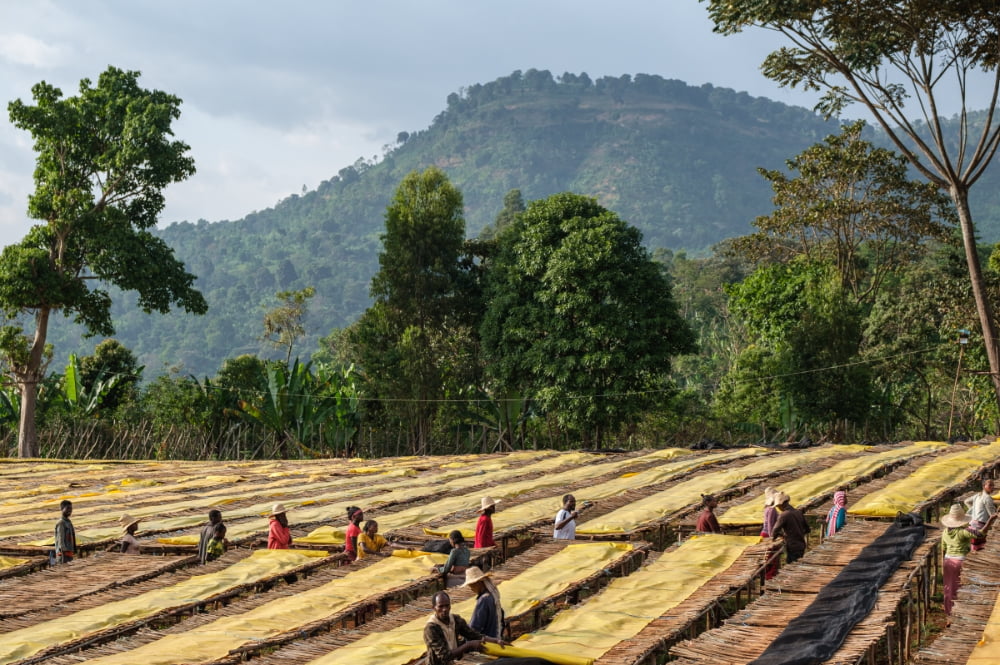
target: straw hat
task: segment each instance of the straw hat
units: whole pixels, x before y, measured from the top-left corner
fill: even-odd
[[[484,573],[479,567],[471,566],[465,570],[466,580],[462,586],[469,586],[490,576],[490,573]]]
[[[129,527],[134,524],[136,524],[141,520],[138,518],[134,518],[126,513],[121,516],[119,520],[118,520],[122,528],[122,532],[126,533]]]
[[[497,505],[501,500],[496,500],[489,496],[484,496],[481,500],[481,507],[476,511],[479,512],[485,511],[488,508]]]
[[[774,505],[774,500],[776,496],[776,491],[772,487],[768,487],[764,489],[764,506],[766,507]]]
[[[783,492],[776,492],[773,497],[773,505],[780,506],[789,501],[790,501],[790,497],[787,493]]]
[[[941,518],[941,524],[948,528],[954,528],[964,526],[970,523],[970,518],[959,504],[953,504],[948,514],[947,514]]]
[[[285,507],[282,503],[277,503],[273,505],[270,516],[274,516],[280,514],[288,512]]]

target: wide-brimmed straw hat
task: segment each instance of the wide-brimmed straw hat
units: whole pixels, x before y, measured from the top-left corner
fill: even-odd
[[[279,514],[286,513],[287,511],[285,507],[282,503],[277,503],[273,505],[270,516],[275,516]]]
[[[469,586],[490,576],[490,573],[484,573],[479,567],[471,566],[465,570],[466,579],[463,586]]]
[[[121,516],[119,520],[123,533],[126,533],[129,527],[134,524],[136,524],[141,520],[138,518],[134,518],[126,513]]]
[[[489,496],[484,496],[481,500],[481,507],[476,511],[479,512],[485,511],[488,508],[497,505],[501,501],[498,499],[494,499]]]
[[[776,493],[773,487],[768,487],[764,489],[764,503],[765,507],[774,505],[774,500],[776,497]]]
[[[953,504],[950,509],[949,513],[945,515],[941,518],[941,524],[948,528],[954,528],[967,525],[971,520],[960,504]]]
[[[790,501],[790,497],[787,493],[783,492],[777,492],[773,498],[773,505],[780,506],[789,501]]]

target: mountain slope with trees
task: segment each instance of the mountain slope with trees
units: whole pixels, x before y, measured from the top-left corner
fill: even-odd
[[[178,314],[153,319],[140,315],[134,297],[114,296],[115,337],[134,351],[151,376],[169,365],[199,375],[213,375],[223,360],[243,353],[274,354],[262,339],[264,312],[277,304],[276,292],[315,288],[304,325],[308,333],[293,354],[308,356],[321,336],[355,321],[370,303],[369,291],[392,192],[409,172],[437,165],[463,195],[467,233],[474,236],[494,221],[511,189],[518,188],[529,202],[566,190],[592,197],[642,232],[646,247],[701,252],[724,239],[749,233],[752,220],[773,210],[769,185],[757,172],[757,167],[782,168],[785,160],[838,129],[812,112],[710,85],[696,87],[646,74],[592,80],[585,74],[554,77],[547,71],[528,70],[450,94],[446,107],[424,131],[401,133],[381,157],[361,158],[309,192],[294,194],[272,207],[235,221],[174,224],[158,232],[194,276],[210,307],[203,317]],[[79,330],[59,320],[53,335],[59,350],[87,352],[93,343],[80,342]],[[981,229],[991,238],[1000,224],[990,221],[1000,204],[984,200]]]

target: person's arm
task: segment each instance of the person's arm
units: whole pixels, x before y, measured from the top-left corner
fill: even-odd
[[[996,520],[1000,514],[994,512],[989,518],[986,523],[979,531],[984,537],[988,531]]]
[[[784,531],[784,521],[783,517],[787,511],[784,511],[780,513],[775,521],[774,526],[771,532],[771,539],[777,539],[782,535]]]
[[[462,654],[475,650],[479,650],[484,642],[489,642],[502,645],[502,640],[486,636],[471,627],[462,617],[452,614],[453,618],[456,622],[456,634],[462,636],[466,641],[460,648],[466,647]]]
[[[433,656],[432,661],[440,663],[447,663],[455,659],[461,658],[465,651],[460,651],[462,646],[455,650],[451,650],[448,645],[441,628],[428,622],[425,626],[423,635],[428,654]]]
[[[578,515],[578,511],[575,510],[571,512],[561,509],[560,514],[566,513],[566,517],[561,520],[557,520],[555,527],[556,530],[562,529],[565,525],[574,520]]]
[[[360,547],[364,551],[366,555],[374,555],[385,556],[388,554],[381,551],[388,543],[384,538],[377,534],[374,539],[363,538],[359,538],[358,543]],[[374,546],[372,547],[368,546],[370,542]]]

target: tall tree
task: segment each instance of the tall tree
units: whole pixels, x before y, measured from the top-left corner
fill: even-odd
[[[150,233],[164,205],[163,189],[195,173],[187,144],[172,139],[172,122],[179,117],[181,99],[160,91],[142,89],[138,84],[139,73],[109,67],[94,86],[88,78],[81,81],[78,96],[65,98],[60,90],[42,81],[33,87],[34,106],[16,99],[7,106],[12,124],[33,134],[36,153],[35,192],[29,197],[28,214],[43,223],[34,226],[20,243],[6,247],[0,255],[0,306],[10,315],[34,317],[34,331],[27,335],[21,325],[6,326],[0,336],[0,350],[6,357],[22,395],[18,453],[25,457],[39,455],[35,424],[37,386],[42,377],[50,315],[59,311],[83,325],[90,334],[113,335],[108,284],[138,293],[138,306],[147,312],[167,313],[173,304],[195,314],[207,311],[206,301],[193,286],[194,278],[174,256],[171,248]]]
[[[926,240],[950,241],[955,217],[950,200],[932,184],[910,180],[904,158],[889,150],[875,147],[861,138],[864,121],[844,126],[841,134],[829,136],[786,162],[789,171],[758,169],[774,189],[775,212],[754,220],[759,232],[735,240],[730,248],[752,261],[767,260],[787,261],[800,256],[809,262],[828,263],[835,268],[842,287],[855,303],[871,303],[887,277],[923,255]]]
[[[310,286],[297,291],[283,291],[275,294],[280,304],[265,312],[263,319],[264,334],[262,338],[276,348],[286,350],[285,362],[286,366],[290,363],[293,345],[306,334],[304,323],[308,308],[308,300],[314,297],[315,293],[314,287]]]
[[[352,341],[359,349],[363,369],[376,395],[386,401],[387,409],[407,425],[412,451],[427,453],[431,428],[445,378],[445,362],[440,351],[451,335],[449,327],[454,326],[460,291],[460,261],[465,231],[462,196],[439,168],[431,167],[424,171],[411,173],[403,179],[386,211],[386,232],[382,235],[383,249],[379,256],[380,269],[372,279],[371,294],[375,301],[351,331]]]
[[[826,91],[816,108],[831,117],[853,102],[864,104],[895,146],[924,177],[949,194],[955,205],[962,233],[964,253],[989,363],[996,403],[1000,409],[1000,348],[997,337],[997,325],[988,296],[976,242],[976,229],[969,204],[969,191],[986,169],[1000,145],[1000,126],[995,117],[1000,87],[1000,15],[994,2],[960,0],[803,0],[796,2],[762,2],[758,0],[706,0],[716,31],[730,35],[752,25],[772,29],[784,35],[792,44],[770,54],[762,65],[763,74],[783,85]],[[991,97],[982,118],[969,116],[966,96],[970,79],[985,74],[991,81]],[[960,105],[958,139],[952,142],[943,131],[939,110],[942,98]],[[922,123],[905,114],[905,102],[916,99]]]
[[[581,432],[587,442],[600,446],[606,434],[643,410],[663,401],[672,389],[668,379],[671,356],[695,351],[693,333],[677,312],[669,284],[661,268],[641,245],[641,233],[590,198],[564,192],[533,203],[500,234],[500,253],[490,269],[487,311],[482,328],[483,350],[489,372],[503,394],[522,394],[536,401],[565,427]]]

